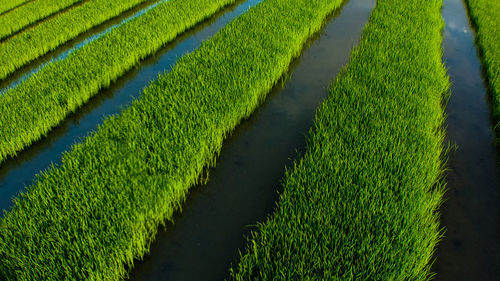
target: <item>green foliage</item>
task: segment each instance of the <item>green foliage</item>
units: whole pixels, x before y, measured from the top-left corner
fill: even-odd
[[[0,39],[2,39],[21,30],[25,27],[57,12],[76,3],[84,1],[82,0],[38,0],[22,6],[4,15],[0,16]]]
[[[3,13],[10,11],[15,8],[31,0],[3,0],[5,1],[0,1],[0,14]]]
[[[477,38],[478,44],[482,52],[484,66],[486,69],[487,75],[493,102],[493,115],[496,122],[498,122],[495,129],[497,136],[497,142],[499,142],[498,137],[500,134],[500,25],[499,21],[500,17],[500,1],[494,0],[466,0],[470,16],[477,28]]]
[[[231,271],[231,279],[238,280],[428,280],[434,249],[440,238],[438,208],[442,201],[443,141],[444,133],[442,127],[444,116],[443,101],[449,90],[449,81],[441,61],[442,21],[440,16],[441,0],[427,0],[423,6],[421,0],[378,0],[359,45],[351,54],[351,61],[331,86],[330,95],[318,110],[313,127],[308,138],[306,154],[286,174],[283,182],[284,188],[274,214],[258,227],[249,238],[247,249],[240,261]]]
[[[119,115],[105,120],[96,133],[64,155],[61,165],[41,174],[33,185],[16,201],[14,206],[0,222],[0,280],[115,280],[125,275],[124,263],[131,266],[134,258],[143,256],[159,225],[171,218],[174,211],[180,209],[189,188],[199,180],[204,168],[213,164],[224,139],[242,119],[249,116],[287,69],[293,58],[298,56],[308,37],[320,28],[324,19],[341,4],[339,0],[266,0],[232,22],[193,53],[182,57],[175,67],[145,89],[142,97]],[[200,12],[200,7],[210,7],[214,12],[221,5],[212,0],[182,1],[171,0],[169,9],[155,9],[159,15],[177,9],[179,17],[186,19]],[[163,36],[157,33],[165,28],[161,26],[154,30],[147,29],[151,40]],[[176,21],[171,14],[165,17],[166,21]]]
[[[21,67],[83,33],[96,26],[110,19],[139,4],[148,0],[123,0],[119,1],[109,0],[94,0],[86,3],[56,17],[46,21],[7,40],[0,45],[0,79],[3,79]]]
[[[0,99],[0,163],[9,155],[14,155],[18,152],[47,134],[51,129],[59,124],[67,115],[76,110],[102,89],[129,70],[141,60],[154,52],[186,30],[210,16],[235,0],[219,0],[215,1],[201,0],[170,0],[159,5],[141,16],[126,23],[69,55],[66,59],[49,64],[36,74],[15,88],[7,91]]]

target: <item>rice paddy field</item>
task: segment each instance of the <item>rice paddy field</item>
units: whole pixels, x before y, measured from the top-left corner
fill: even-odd
[[[500,7],[495,0],[150,0],[7,0],[0,2],[0,280],[500,280],[500,188],[498,142],[499,21]]]

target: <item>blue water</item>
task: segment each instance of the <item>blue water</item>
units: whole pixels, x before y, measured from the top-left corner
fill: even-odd
[[[103,90],[75,113],[71,115],[59,126],[55,128],[44,138],[27,149],[21,152],[13,159],[5,161],[0,167],[0,209],[8,210],[12,205],[12,198],[32,183],[35,175],[48,168],[52,164],[60,163],[63,153],[71,148],[73,144],[80,141],[91,132],[96,130],[98,126],[108,116],[118,113],[135,99],[140,97],[141,90],[159,75],[171,69],[182,55],[195,50],[206,40],[211,37],[233,19],[245,12],[251,7],[263,0],[249,0],[244,2],[240,1],[236,4],[220,12],[210,20],[199,25],[178,38],[172,43],[167,45],[154,55],[144,61],[115,82],[108,88]]]
[[[101,38],[113,30],[145,14],[145,13],[163,3],[169,0],[161,0],[139,11],[131,16],[122,20],[122,21],[107,28],[103,31],[99,33],[93,35],[75,45],[74,47],[63,52],[45,62],[44,62],[22,76],[0,91],[0,94],[3,94],[7,91],[14,88],[28,79],[37,73],[44,68],[49,64],[62,60],[66,58],[71,54],[82,48],[87,45]]]

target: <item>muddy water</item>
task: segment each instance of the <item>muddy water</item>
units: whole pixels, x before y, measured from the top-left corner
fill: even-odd
[[[118,16],[110,19],[101,24],[94,27],[63,44],[52,51],[51,51],[20,68],[6,78],[0,81],[0,94],[5,91],[18,85],[42,69],[47,63],[65,58],[72,52],[83,47],[90,42],[93,41],[109,32],[111,30],[143,14],[154,5],[158,4],[159,0],[149,0],[137,5],[134,7],[122,13]]]
[[[17,157],[6,161],[0,166],[0,217],[3,213],[1,210],[8,210],[12,204],[12,198],[31,184],[36,174],[48,168],[52,164],[59,164],[64,151],[69,150],[72,145],[86,137],[91,131],[95,131],[106,116],[117,114],[134,100],[140,97],[140,91],[160,74],[171,69],[176,62],[181,56],[198,48],[204,40],[208,39],[233,19],[245,12],[262,0],[250,0],[246,1],[239,1],[235,4],[222,10],[209,20],[204,22],[177,38],[172,44],[168,44],[153,56],[145,60],[138,66],[119,79],[108,88],[102,91],[74,114],[70,115],[61,125],[51,131],[47,137],[34,144],[27,149],[19,153]]]
[[[320,35],[310,41],[310,45],[293,64],[288,79],[273,89],[262,106],[247,120],[240,125],[225,143],[215,168],[211,170],[208,184],[192,188],[182,212],[176,215],[173,224],[168,224],[165,231],[160,231],[151,247],[151,253],[145,257],[143,261],[136,261],[135,268],[131,270],[130,280],[222,280],[227,277],[230,264],[236,263],[239,256],[238,251],[243,251],[246,244],[244,238],[258,221],[262,221],[273,211],[280,187],[280,182],[284,174],[284,167],[290,163],[305,146],[305,137],[313,123],[315,112],[319,104],[326,98],[327,88],[343,65],[347,64],[352,47],[358,43],[361,32],[375,4],[374,0],[351,0],[336,14],[331,16]]]
[[[489,98],[483,78],[481,66],[474,40],[474,31],[469,23],[464,4],[461,0],[445,0],[442,14],[446,24],[444,32],[444,61],[453,84],[451,97],[447,106],[447,141],[457,146],[456,150],[450,152],[448,163],[447,184],[448,191],[445,196],[445,202],[441,209],[441,223],[446,229],[445,237],[438,247],[433,271],[437,273],[436,280],[476,280],[481,281],[500,280],[500,171],[497,159],[497,150],[494,145]]]

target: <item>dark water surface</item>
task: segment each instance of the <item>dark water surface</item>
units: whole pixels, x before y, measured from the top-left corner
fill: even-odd
[[[310,45],[293,64],[287,80],[273,89],[262,106],[247,120],[238,126],[231,137],[225,142],[215,168],[211,170],[208,184],[196,187],[191,190],[182,212],[174,216],[174,224],[169,223],[165,231],[161,229],[151,247],[151,253],[145,257],[143,261],[135,261],[135,267],[131,271],[130,280],[180,280],[184,281],[221,280],[228,277],[228,271],[231,263],[237,263],[240,251],[244,251],[246,244],[245,237],[258,221],[263,221],[272,212],[278,198],[285,167],[305,148],[305,137],[312,125],[317,106],[327,97],[327,88],[343,65],[347,64],[352,47],[358,43],[361,32],[375,4],[375,0],[351,0],[337,13],[331,16],[320,35],[309,41]]]
[[[442,14],[446,24],[444,32],[444,61],[453,84],[451,97],[447,106],[447,140],[453,145],[457,145],[457,149],[450,152],[448,164],[446,201],[441,209],[441,225],[446,228],[445,237],[438,247],[433,271],[437,273],[436,280],[496,281],[500,280],[500,191],[499,168],[497,158],[497,150],[494,145],[494,135],[492,127],[489,100],[476,47],[474,43],[474,32],[471,27],[463,0],[445,0]]]
[[[115,17],[108,20],[94,27],[50,51],[29,63],[28,63],[17,70],[4,79],[0,80],[0,94],[5,91],[18,85],[34,74],[42,69],[49,62],[65,58],[69,53],[81,48],[90,42],[106,34],[111,30],[136,17],[142,15],[145,10],[160,2],[157,0],[149,0],[139,4]]]
[[[70,149],[72,145],[81,140],[91,132],[96,130],[98,125],[109,115],[117,114],[134,100],[140,97],[141,90],[162,73],[171,69],[181,56],[198,48],[203,41],[211,37],[233,19],[245,12],[250,8],[263,0],[249,0],[247,1],[238,1],[234,4],[222,10],[210,19],[198,25],[193,29],[178,37],[173,43],[169,44],[154,55],[142,62],[115,82],[108,88],[103,90],[75,113],[67,117],[59,126],[55,128],[44,138],[18,154],[15,158],[7,160],[0,165],[0,218],[3,214],[2,209],[8,210],[12,205],[12,198],[31,184],[36,174],[50,167],[51,163],[60,163],[63,153]]]

